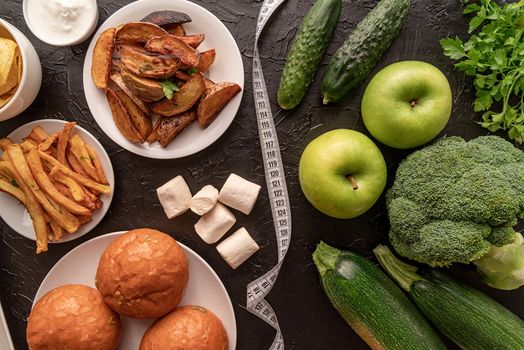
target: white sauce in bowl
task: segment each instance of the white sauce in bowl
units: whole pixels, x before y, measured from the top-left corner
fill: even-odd
[[[95,0],[25,0],[24,9],[26,21],[32,32],[43,41],[55,45],[68,45],[77,43],[86,39],[90,34],[96,25],[98,14],[97,5]]]

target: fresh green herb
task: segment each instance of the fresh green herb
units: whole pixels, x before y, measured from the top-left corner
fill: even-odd
[[[165,79],[167,80],[165,80],[161,82],[160,83],[163,89],[163,92],[167,99],[172,99],[174,92],[179,91],[179,89],[177,85],[173,82],[170,80]]]
[[[11,182],[12,185],[16,187],[20,187],[19,186],[17,182],[16,179],[12,179]]]
[[[96,158],[89,156],[89,158],[84,156],[80,156],[80,160],[86,160],[88,159],[92,161]]]
[[[440,44],[444,50],[444,54],[457,62],[454,66],[469,76],[473,76],[476,93],[474,108],[475,112],[485,111],[480,124],[492,132],[499,130],[507,130],[509,138],[519,143],[524,142],[524,0],[518,3],[506,4],[501,8],[493,0],[481,0],[466,6],[464,14],[475,13],[469,24],[469,33],[478,32],[470,37],[468,41],[464,42],[457,37],[441,39]],[[493,106],[496,101],[502,105],[501,110]]]
[[[193,67],[189,69],[188,68],[187,72],[189,75],[193,75],[197,73],[198,73],[198,69],[195,67]]]

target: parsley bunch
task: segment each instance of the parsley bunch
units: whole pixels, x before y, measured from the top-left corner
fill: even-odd
[[[468,33],[478,32],[471,36],[467,42],[463,42],[459,37],[439,40],[445,55],[458,62],[454,66],[469,76],[473,76],[476,90],[476,98],[474,102],[474,112],[484,111],[480,125],[492,132],[502,129],[507,131],[509,138],[519,143],[524,142],[524,0],[516,4],[506,4],[501,8],[493,0],[481,0],[476,3],[469,4],[464,10],[464,14],[475,13],[469,24]],[[496,102],[502,104],[501,110],[496,110],[492,105]]]

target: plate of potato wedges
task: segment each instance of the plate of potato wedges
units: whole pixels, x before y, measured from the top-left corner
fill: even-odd
[[[235,40],[222,22],[206,9],[186,0],[164,0],[156,1],[140,0],[126,6],[116,12],[105,21],[94,36],[86,55],[83,81],[86,98],[92,115],[103,131],[120,146],[132,152],[149,158],[168,159],[184,157],[195,153],[211,145],[225,132],[235,117],[241,101],[244,82],[244,70],[241,56]]]
[[[5,138],[0,139],[0,216],[13,230],[25,237],[36,241],[36,253],[42,253],[48,250],[48,243],[66,242],[86,234],[100,222],[109,208],[114,192],[114,174],[110,159],[103,147],[92,135],[74,122],[46,119],[28,123],[18,128]]]

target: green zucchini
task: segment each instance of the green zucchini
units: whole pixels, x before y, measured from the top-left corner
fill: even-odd
[[[330,301],[344,319],[353,329],[372,349],[391,350],[418,350],[447,349],[428,323],[404,294],[379,268],[366,259],[355,253],[347,251],[341,251],[324,243],[320,242],[313,254],[313,259],[320,274],[322,286]]]
[[[411,298],[425,317],[429,320],[445,335],[463,349],[482,350],[524,349],[524,321],[496,301],[479,291],[455,280],[438,271],[431,269],[422,274],[417,274],[417,268],[401,261],[395,257],[388,247],[379,245],[374,252],[381,265],[388,273],[402,288],[408,292]]]
[[[314,77],[316,71],[340,17],[342,0],[316,0],[304,18],[291,46],[281,78],[278,93],[278,102],[282,109],[291,109],[295,107],[300,103],[307,91]]]
[[[323,103],[338,102],[344,98],[350,91],[360,86],[368,76],[402,29],[405,22],[410,4],[410,0],[381,0],[348,36],[343,44],[336,52],[327,66],[321,85],[321,94],[323,98]]]

